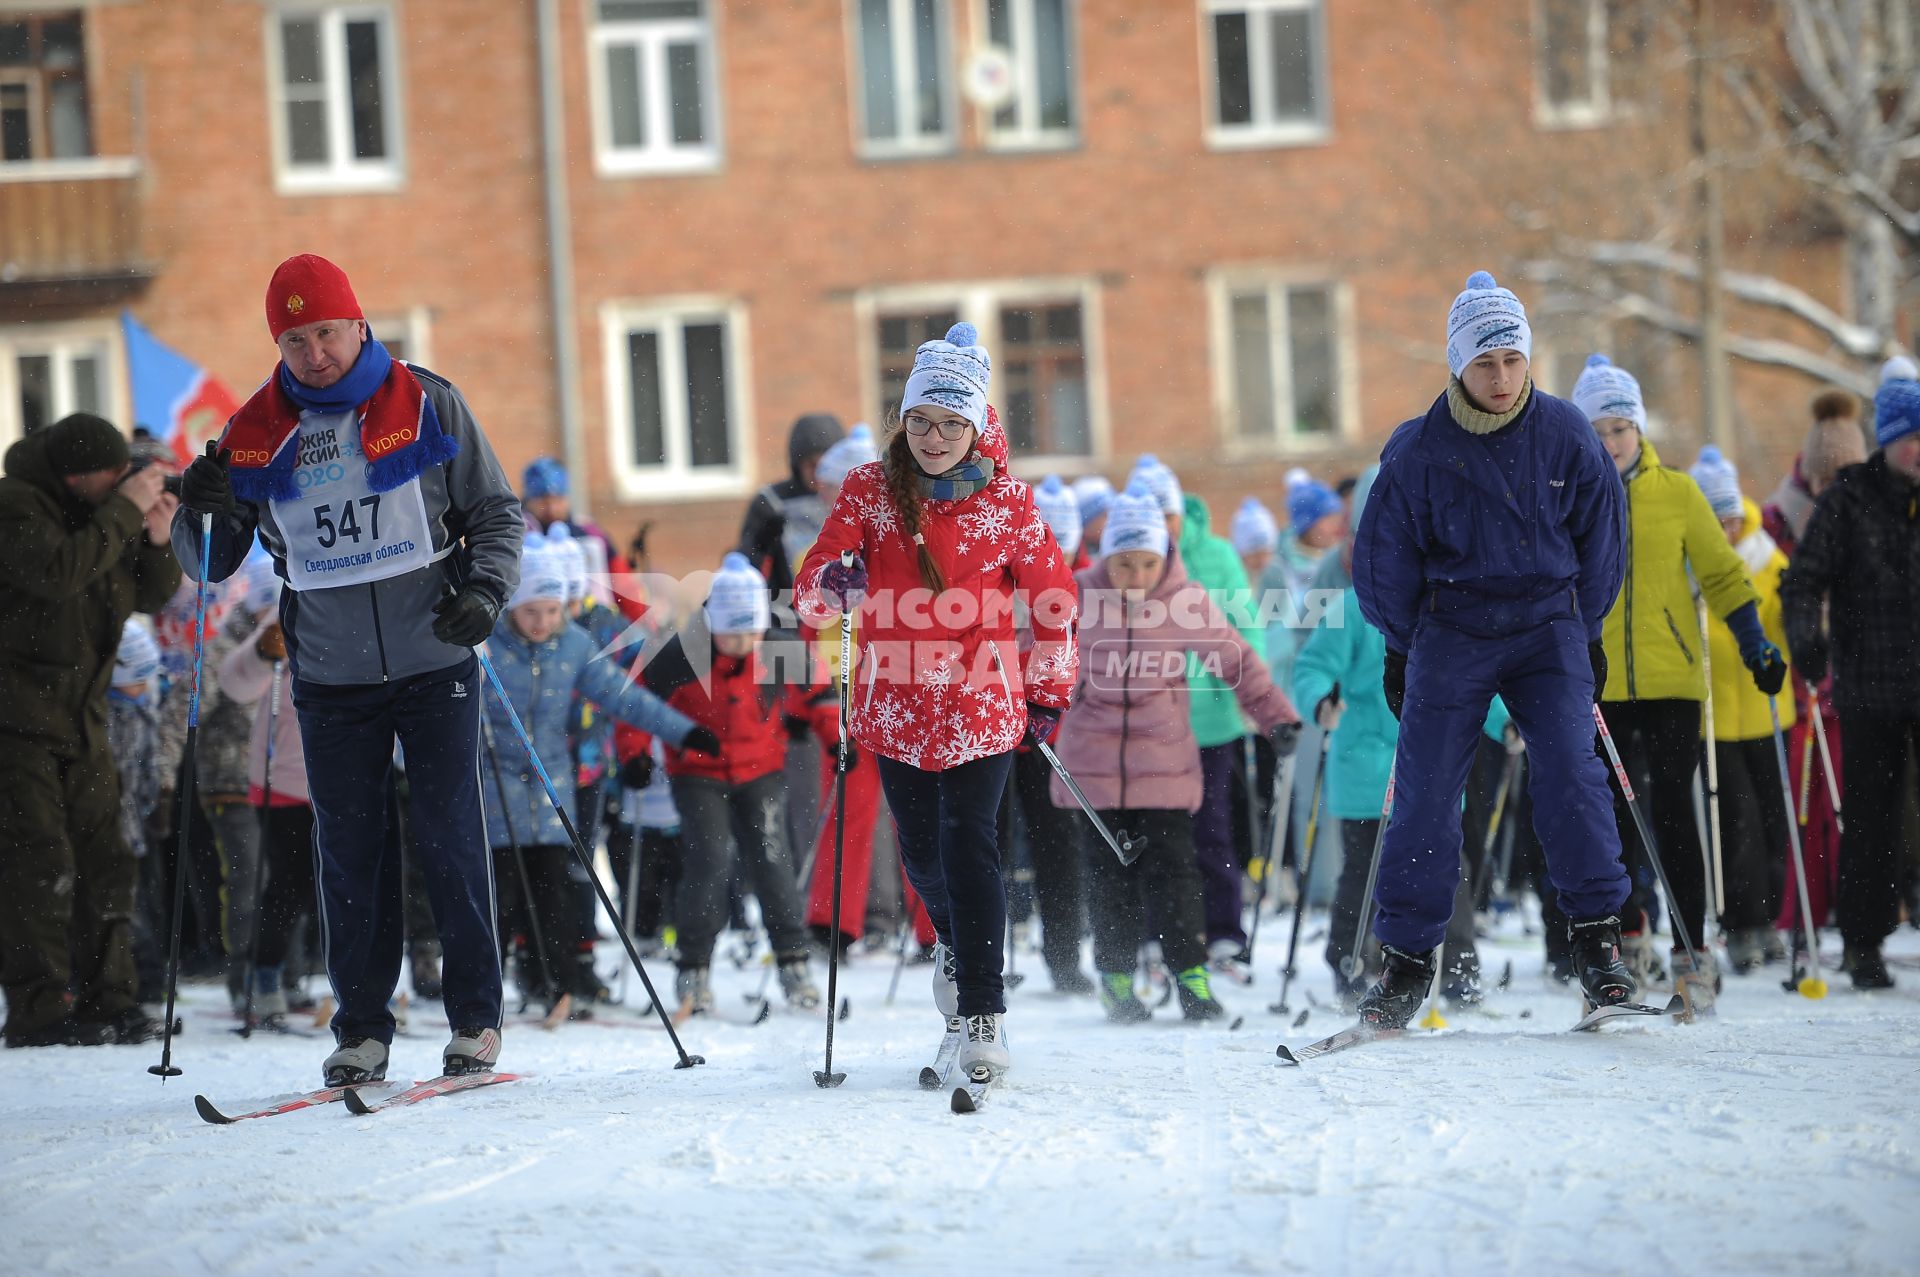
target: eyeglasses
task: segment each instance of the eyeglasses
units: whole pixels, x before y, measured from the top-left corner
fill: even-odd
[[[965,419],[949,419],[938,422],[917,413],[906,413],[902,420],[903,427],[909,435],[918,437],[926,435],[937,426],[940,437],[948,441],[958,441],[973,426]]]

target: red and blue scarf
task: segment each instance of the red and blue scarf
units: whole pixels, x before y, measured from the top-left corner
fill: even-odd
[[[230,474],[235,496],[251,503],[297,499],[299,492],[294,471],[301,411],[332,413],[358,410],[361,446],[368,465],[368,483],[375,492],[391,491],[417,478],[427,467],[446,463],[459,453],[459,442],[443,431],[431,400],[408,365],[393,360],[383,346],[370,335],[352,368],[333,386],[318,390],[298,382],[283,362],[229,422],[220,444],[231,451]]]

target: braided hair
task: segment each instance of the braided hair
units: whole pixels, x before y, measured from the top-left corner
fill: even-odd
[[[883,456],[883,465],[888,489],[901,520],[903,533],[915,546],[922,582],[936,595],[945,590],[944,577],[925,544],[922,534],[923,499],[919,489],[919,468],[911,452],[905,431],[896,419],[892,424],[892,434]]]

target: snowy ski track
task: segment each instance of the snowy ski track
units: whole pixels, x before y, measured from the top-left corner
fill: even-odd
[[[1481,946],[1490,974],[1515,957],[1513,989],[1490,994],[1489,1014],[1450,1012],[1451,1033],[1369,1045],[1291,1069],[1276,1063],[1275,1044],[1302,1045],[1341,1026],[1317,955],[1291,1001],[1323,1003],[1300,1030],[1269,1012],[1286,926],[1274,925],[1253,986],[1218,985],[1244,1029],[1187,1029],[1171,1005],[1138,1029],[1108,1027],[1092,1000],[1055,997],[1034,954],[1007,1021],[1016,1067],[980,1113],[962,1117],[914,1081],[941,1039],[923,965],[909,968],[896,1007],[883,1006],[892,959],[862,955],[841,973],[853,1012],[835,1037],[843,1088],[820,1091],[821,1020],[777,1009],[766,1025],[693,1023],[684,1036],[707,1066],[679,1072],[658,1029],[509,1026],[501,1065],[534,1078],[356,1119],[339,1104],[222,1128],[201,1123],[191,1100],[200,1091],[231,1113],[316,1085],[326,1040],[231,1036],[217,986],[189,986],[175,1058],[186,1074],[163,1085],[145,1072],[159,1046],[0,1052],[0,1273],[521,1274],[1350,1273],[1913,1274],[1920,1257],[1920,971],[1897,964],[1895,992],[1856,996],[1839,976],[1824,1003],[1782,993],[1779,967],[1727,982],[1717,1021],[1693,1026],[1635,1022],[1569,1037],[1576,997],[1542,983],[1536,947]],[[446,1029],[435,1004],[422,1004],[394,1050],[393,1076],[432,1076]],[[714,968],[719,1006],[737,1017],[760,972]],[[1888,954],[1920,955],[1920,935],[1903,929]]]

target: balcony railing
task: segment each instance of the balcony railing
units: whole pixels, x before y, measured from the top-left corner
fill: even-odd
[[[83,160],[0,164],[0,286],[145,278],[149,270],[140,249],[139,166],[135,159],[100,158]]]

